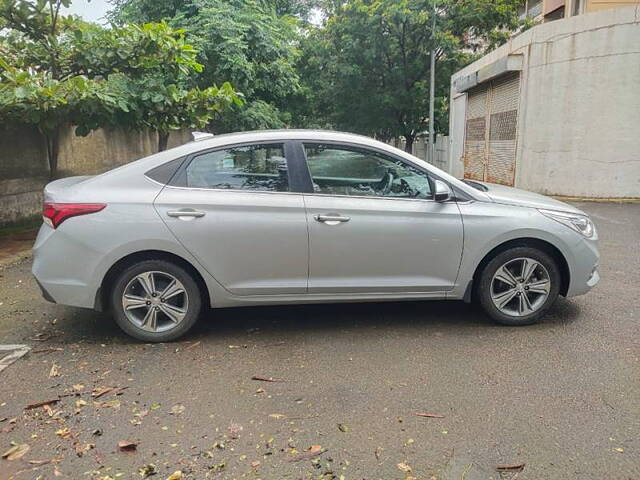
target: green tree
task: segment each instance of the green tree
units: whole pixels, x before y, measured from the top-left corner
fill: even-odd
[[[130,25],[109,29],[86,23],[77,18],[59,15],[61,7],[70,5],[68,0],[39,0],[35,3],[24,0],[0,0],[0,21],[4,27],[0,37],[2,60],[0,64],[0,115],[3,120],[35,124],[45,140],[51,176],[56,176],[60,134],[63,127],[70,124],[76,126],[76,134],[85,135],[94,129],[109,125],[125,125],[133,128],[150,127],[160,132],[160,147],[165,146],[168,130],[189,126],[201,126],[209,122],[216,113],[240,101],[230,84],[223,84],[221,88],[211,85],[201,89],[193,87],[195,75],[202,70],[202,65],[196,61],[196,51],[186,41],[182,32],[171,28],[166,24]],[[157,87],[151,94],[151,86]]]
[[[291,1],[278,3],[260,0],[189,0],[181,2],[162,0],[155,2],[148,0],[117,0],[111,18],[117,23],[132,21],[156,21],[164,19],[173,27],[185,29],[188,41],[199,51],[198,61],[207,67],[197,82],[201,86],[209,85],[219,78],[227,79],[244,94],[245,104],[241,107],[235,106],[219,115],[211,126],[217,132],[253,129],[280,128],[289,124],[288,101],[299,90],[299,80],[295,65],[298,54],[297,41],[301,21],[293,16],[296,4],[302,5],[307,3]]]
[[[436,131],[446,131],[446,116],[450,75],[463,64],[492,45],[503,40],[519,25],[517,15],[518,0],[351,0],[347,2],[326,2],[326,22],[321,28],[310,31],[304,46],[300,64],[303,88],[314,97],[308,104],[326,115],[326,121],[338,128],[377,136],[384,139],[403,136],[409,152],[417,135],[428,128],[428,106],[430,51],[436,51]],[[297,113],[297,120],[304,121],[304,110]],[[435,5],[436,27],[433,31],[434,1]]]
[[[197,51],[186,41],[183,30],[173,29],[163,21],[156,23],[132,24],[106,29],[96,27],[76,32],[77,64],[86,75],[98,75],[108,77],[111,83],[117,83],[119,89],[127,103],[128,111],[117,118],[118,125],[129,125],[134,128],[146,127],[158,132],[158,150],[165,150],[170,131],[182,128],[205,128],[220,112],[243,104],[242,96],[227,81],[218,88],[212,80],[200,89],[197,84],[203,71],[203,65],[197,62]]]

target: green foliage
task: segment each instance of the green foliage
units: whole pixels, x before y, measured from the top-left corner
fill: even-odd
[[[198,51],[198,61],[206,67],[198,82],[203,87],[210,85],[218,78],[225,78],[244,94],[246,105],[242,108],[235,107],[225,112],[212,124],[214,130],[220,132],[266,128],[278,128],[287,124],[289,117],[287,110],[289,97],[299,90],[299,80],[295,65],[298,54],[297,39],[299,32],[299,20],[289,15],[278,15],[278,8],[293,13],[292,7],[303,2],[280,2],[278,7],[275,2],[259,0],[193,0],[177,3],[166,0],[159,0],[154,7],[147,8],[149,0],[118,0],[112,19],[117,22],[164,19],[175,28],[184,29],[188,40]]]
[[[1,0],[0,13],[5,29],[0,35],[0,114],[4,120],[35,124],[42,133],[46,143],[51,173],[55,175],[57,164],[58,140],[61,128],[66,124],[76,125],[76,134],[84,135],[101,126],[122,125],[137,129],[145,127],[157,130],[165,140],[170,130],[188,127],[205,127],[220,111],[242,104],[242,99],[228,82],[217,88],[212,81],[204,88],[197,87],[197,75],[203,71],[203,65],[197,61],[197,52],[186,40],[183,31],[174,29],[164,22],[139,25],[128,24],[108,29],[81,21],[77,18],[59,16],[60,7],[68,4],[67,0],[39,0],[35,4],[25,0]]]
[[[96,128],[115,111],[126,107],[119,98],[120,93],[108,82],[99,81],[78,75],[64,80],[52,78],[50,73],[38,73],[25,70],[17,70],[0,59],[3,80],[0,84],[0,105],[2,109],[3,118],[38,125],[42,131],[51,131],[70,118],[83,118],[85,128]]]
[[[436,57],[436,131],[446,132],[449,80],[451,74],[475,55],[504,37],[517,26],[517,0],[437,0],[436,5],[436,29],[433,31],[434,0],[351,0],[347,2],[328,2],[326,23],[320,28],[311,29],[303,44],[303,53],[299,66],[304,90],[310,100],[296,101],[295,123],[303,124],[309,121],[310,112],[298,107],[305,102],[324,116],[324,121],[341,129],[377,136],[386,139],[404,135],[409,146],[417,134],[428,128],[428,105],[430,53],[434,49]]]

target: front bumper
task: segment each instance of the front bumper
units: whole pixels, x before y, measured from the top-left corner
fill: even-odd
[[[595,239],[582,239],[573,249],[573,261],[569,264],[570,274],[570,282],[566,297],[571,297],[585,294],[591,290],[599,282],[600,278],[598,267],[600,255],[597,246],[597,238]]]

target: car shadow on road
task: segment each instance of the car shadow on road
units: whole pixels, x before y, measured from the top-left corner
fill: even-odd
[[[242,307],[206,310],[193,330],[180,340],[185,341],[203,340],[223,337],[230,341],[235,340],[241,342],[248,332],[260,330],[282,339],[291,334],[315,334],[336,335],[343,331],[354,329],[376,330],[380,336],[391,331],[413,330],[418,328],[426,334],[430,331],[459,336],[488,333],[497,328],[519,328],[499,326],[482,313],[477,306],[458,301],[412,301],[408,302],[314,304],[303,305]],[[62,310],[59,315],[58,330],[63,330],[55,335],[57,341],[61,343],[107,344],[111,343],[132,344],[140,343],[130,338],[119,329],[109,314],[65,307],[55,307]],[[525,328],[545,329],[549,327],[571,323],[581,316],[580,307],[572,301],[560,298],[548,313],[544,321],[539,325]]]
[[[479,329],[504,328],[494,322],[480,311],[479,307],[459,301],[412,301],[404,302],[333,303],[329,304],[256,307],[247,307],[210,310],[194,330],[194,334],[224,333],[231,334],[237,331],[256,329],[255,328],[286,331],[328,331],[349,328],[398,328],[418,326],[426,328],[440,330],[449,328],[461,332],[467,330],[475,332]],[[549,312],[540,326],[571,323],[581,314],[577,304],[560,297]]]

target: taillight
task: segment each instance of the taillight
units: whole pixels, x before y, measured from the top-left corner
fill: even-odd
[[[64,221],[69,218],[76,216],[94,213],[101,211],[106,207],[106,204],[94,204],[72,203],[43,203],[43,221],[55,229]]]

